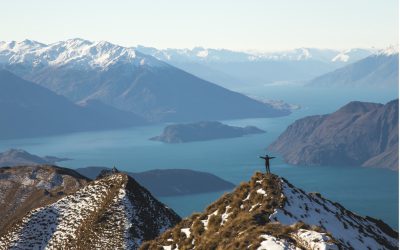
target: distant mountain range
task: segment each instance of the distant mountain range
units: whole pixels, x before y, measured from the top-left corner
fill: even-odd
[[[139,125],[143,125],[147,123],[144,119],[129,112],[118,110],[112,107],[93,101],[87,102],[83,107],[70,102],[68,99],[34,83],[22,79],[5,70],[0,70],[0,139],[30,137],[35,136],[52,135],[62,133],[92,130],[118,128]]]
[[[76,249],[92,249],[100,246],[109,249],[137,249],[143,241],[152,239],[168,228],[179,222],[180,218],[177,214],[156,199],[133,179],[127,175],[120,173],[115,173],[87,183],[81,183],[74,192],[69,193],[53,194],[50,186],[44,191],[45,195],[55,197],[47,203],[32,210],[26,207],[24,212],[6,227],[0,228],[0,247],[8,249],[20,248],[27,249],[63,248]],[[0,179],[3,184],[8,181],[11,185],[19,185],[17,191],[28,192],[29,188],[38,189],[49,182],[61,189],[70,182],[77,182],[81,177],[74,171],[46,166],[34,169],[16,168],[0,169],[5,178]],[[19,202],[13,200],[15,193],[6,198],[10,202]]]
[[[220,122],[214,121],[205,121],[201,122],[182,124],[175,124],[169,125],[165,127],[163,132],[161,135],[150,138],[152,140],[161,141],[167,143],[182,143],[196,141],[203,141],[226,138],[231,138],[240,137],[245,135],[252,134],[265,133],[265,131],[253,126],[240,127],[232,126],[227,125]]]
[[[399,164],[398,156],[399,148],[399,106],[398,99],[390,102],[384,105],[382,104],[362,102],[352,102],[344,106],[332,114],[312,116],[300,119],[291,124],[268,149],[282,155],[285,161],[292,164],[309,165],[331,165],[354,166],[364,166],[386,168],[394,170],[399,170]]]
[[[185,121],[214,120],[253,117],[270,117],[286,115],[291,111],[274,109],[270,104],[265,104],[201,79],[148,55],[144,54],[133,48],[126,48],[106,42],[92,42],[81,39],[72,39],[48,45],[29,40],[18,42],[0,42],[0,66],[23,78],[34,82],[70,99],[74,102],[86,102],[92,100],[98,100],[117,109],[132,112],[145,118],[149,121]]]
[[[198,47],[191,49],[174,49],[170,48],[166,49],[158,49],[150,47],[139,46],[135,48],[144,53],[164,61],[179,62],[197,62],[201,61],[214,62],[238,62],[261,61],[304,61],[311,60],[325,62],[337,62],[335,63],[343,62],[350,63],[361,59],[369,55],[375,51],[374,49],[359,49],[361,48],[344,50],[308,48],[301,48],[289,50],[269,52],[257,52],[235,51],[224,49],[217,49]]]
[[[339,87],[350,86],[379,86],[383,87],[392,86],[398,86],[399,82],[399,57],[398,48],[393,46],[365,58],[359,61],[350,64],[344,67],[318,77],[310,81],[307,85],[314,86],[335,86]]]
[[[207,207],[204,212],[195,214],[182,220],[180,223],[151,241],[146,242],[141,246],[140,250],[165,249],[246,249],[269,250],[327,249],[331,250],[348,249],[398,249],[398,233],[381,221],[370,217],[362,217],[346,209],[341,205],[327,199],[316,193],[308,193],[294,186],[286,180],[275,175],[256,173],[249,182],[244,182],[232,192],[225,195]]]
[[[241,52],[222,49],[208,49],[200,47],[189,49],[165,49],[161,50],[149,47],[139,46],[136,49],[184,70],[199,77],[229,88],[236,88],[246,86],[267,84],[277,82],[305,81],[331,71],[348,64],[364,58],[372,54],[376,50],[370,49],[351,49],[342,51],[330,49],[302,48],[292,50],[266,53],[254,52]]]

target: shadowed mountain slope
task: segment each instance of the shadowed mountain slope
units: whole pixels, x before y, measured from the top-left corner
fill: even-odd
[[[333,113],[328,115],[312,116],[300,119],[296,121],[292,124],[280,135],[278,139],[269,146],[269,150],[274,151],[282,155],[285,161],[292,164],[307,165],[332,165],[355,166],[365,166],[385,168],[394,170],[398,170],[399,165],[398,160],[398,115],[399,111],[398,104],[398,100],[394,100],[384,105],[383,104],[360,102],[351,102]]]

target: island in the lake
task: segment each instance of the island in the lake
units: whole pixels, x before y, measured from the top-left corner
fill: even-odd
[[[154,169],[154,170],[132,173],[134,172],[123,172],[125,173],[133,178],[157,197],[168,196],[175,196],[195,194],[230,190],[234,188],[234,184],[210,173],[203,172],[187,169]],[[82,175],[91,179],[101,178],[108,174],[107,172],[112,172],[111,168],[91,166],[91,167],[78,168],[74,170]],[[207,186],[203,184],[207,182]]]
[[[239,127],[227,125],[220,122],[214,121],[205,121],[201,122],[184,124],[177,124],[169,125],[165,127],[163,132],[161,135],[150,138],[150,140],[161,141],[167,143],[180,143],[196,141],[203,141],[226,138],[231,138],[240,137],[245,135],[252,134],[265,133],[265,131],[253,126]]]

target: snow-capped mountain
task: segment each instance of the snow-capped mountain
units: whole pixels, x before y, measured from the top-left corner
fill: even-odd
[[[349,211],[339,204],[326,199],[317,193],[306,193],[302,190],[295,187],[286,180],[274,175],[266,175],[257,172],[252,178],[250,182],[241,184],[231,193],[227,194],[212,204],[202,213],[194,214],[152,241],[145,242],[140,249],[233,249],[281,250],[316,249],[355,249],[359,250],[376,249],[398,249],[398,234],[382,221],[367,217],[362,217]]]
[[[385,56],[398,55],[399,53],[399,44],[395,45],[394,44],[389,46],[384,49],[377,51],[375,54],[379,56],[380,55],[387,55]]]
[[[361,60],[349,64],[336,70],[317,77],[311,80],[308,84],[314,86],[398,86],[399,80],[399,55],[398,46],[394,45],[382,50],[377,51],[371,55]]]
[[[150,47],[141,46],[137,46],[136,49],[150,55],[163,61],[172,62],[226,62],[241,62],[264,61],[295,61],[314,60],[324,62],[350,62],[359,60],[372,54],[375,50],[371,49],[360,49],[362,48],[343,50],[308,48],[300,48],[291,50],[268,52],[240,51],[235,51],[224,49],[217,49],[198,47],[191,49],[158,49]]]
[[[65,67],[88,70],[91,69],[98,69],[103,70],[117,63],[128,63],[134,66],[145,65],[153,67],[159,67],[167,65],[152,57],[143,54],[131,48],[127,48],[109,43],[105,41],[93,42],[87,40],[76,38],[58,42],[48,45],[43,44],[32,40],[26,40],[19,42],[14,41],[8,42],[0,42],[0,63],[15,64],[21,64],[28,68],[33,69],[48,67]]]
[[[227,88],[241,90],[247,86],[262,85],[280,82],[302,82],[313,78],[333,70],[371,55],[376,50],[370,49],[355,49],[343,50],[308,48],[300,48],[286,51],[264,52],[254,52],[234,51],[223,49],[214,49],[198,47],[191,49],[159,49],[141,46],[137,46],[137,50],[150,55],[184,70],[199,77],[218,84]]]
[[[173,121],[214,120],[253,117],[266,117],[286,115],[290,112],[275,109],[269,105],[259,102],[241,94],[227,90],[210,82],[205,81],[155,58],[137,51],[136,49],[123,47],[106,42],[92,42],[80,39],[72,39],[47,45],[31,41],[1,43],[0,55],[1,59],[0,66],[26,79],[41,85],[75,102],[84,103],[94,99],[118,109],[131,112],[143,117],[150,121]]]
[[[157,200],[145,189],[129,176],[119,173],[112,173],[92,182],[73,193],[68,195],[48,205],[34,209],[4,230],[0,237],[0,249],[94,249],[98,248],[111,249],[137,249],[142,241],[152,239],[168,228],[175,225],[180,219],[178,215]]]

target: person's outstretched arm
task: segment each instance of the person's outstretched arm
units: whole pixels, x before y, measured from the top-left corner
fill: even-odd
[[[275,157],[269,157],[269,159],[273,159],[277,157]]]
[[[266,157],[259,156],[259,158],[266,159]]]

